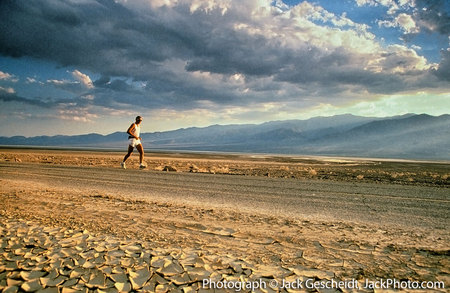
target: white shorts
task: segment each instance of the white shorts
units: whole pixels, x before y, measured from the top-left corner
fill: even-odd
[[[127,141],[129,141],[129,145],[133,147],[135,147],[141,144],[141,143],[140,139],[131,138]]]

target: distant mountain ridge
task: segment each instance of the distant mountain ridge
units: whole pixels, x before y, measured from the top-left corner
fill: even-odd
[[[329,117],[317,117],[306,120],[295,120],[275,121],[258,124],[228,125],[216,125],[200,128],[194,127],[163,132],[145,133],[141,134],[146,149],[187,150],[206,151],[295,154],[303,155],[345,156],[450,160],[450,115],[437,116],[409,114],[400,116],[381,118],[360,117],[347,114]],[[39,136],[27,138],[22,136],[6,137],[0,137],[0,145],[60,146],[69,147],[99,147],[122,148],[126,146],[127,135],[123,132],[117,132],[107,135],[92,134],[69,136]]]

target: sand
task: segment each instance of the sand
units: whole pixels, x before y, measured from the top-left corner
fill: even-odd
[[[334,290],[374,292],[374,287],[362,288],[365,283],[383,279],[414,282],[424,282],[431,287],[446,286],[436,291],[447,292],[450,285],[449,232],[444,230],[425,231],[418,229],[390,229],[381,226],[353,223],[318,221],[204,207],[195,209],[183,203],[173,204],[156,200],[142,201],[119,194],[111,194],[53,185],[49,182],[28,182],[20,178],[4,179],[0,170],[1,197],[0,288],[5,292],[27,291],[32,292],[212,292],[216,291],[236,292],[236,284],[247,285],[241,292],[302,292],[311,291],[330,292]],[[177,172],[219,173],[237,176],[253,176],[344,181],[390,183],[406,185],[437,186],[448,190],[449,166],[443,163],[435,164],[400,162],[383,162],[372,160],[324,160],[284,157],[259,157],[191,154],[158,154],[147,155],[148,169],[141,172],[162,172],[170,167]],[[123,154],[74,151],[10,150],[4,148],[0,153],[0,162],[19,164],[90,166],[94,168],[118,168]],[[329,291],[319,286],[331,280],[343,283]],[[138,169],[136,155],[128,165],[128,169]],[[358,290],[352,289],[352,281],[359,282]],[[313,282],[319,282],[315,289],[311,288]]]

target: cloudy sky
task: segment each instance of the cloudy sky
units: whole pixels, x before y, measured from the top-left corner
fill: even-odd
[[[0,4],[0,136],[98,133],[105,134],[117,131],[125,131],[136,115],[144,116],[144,131],[149,132],[215,124],[257,123],[274,120],[299,119],[348,113],[366,116],[389,116],[410,113],[427,113],[433,115],[450,114],[450,22],[450,3],[445,0],[316,0],[312,1],[232,0],[42,0],[28,1],[2,0]]]

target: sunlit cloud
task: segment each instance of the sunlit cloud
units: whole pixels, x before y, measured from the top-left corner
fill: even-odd
[[[95,88],[92,81],[88,75],[84,74],[77,70],[75,70],[72,72],[72,76],[77,80],[84,86],[89,89]]]
[[[0,92],[2,92],[10,94],[14,94],[15,92],[15,90],[14,89],[10,87],[6,88],[0,86]]]
[[[5,72],[1,71],[0,72],[0,80],[9,81],[14,82],[14,83],[19,81],[19,79],[15,77],[15,76]]]

